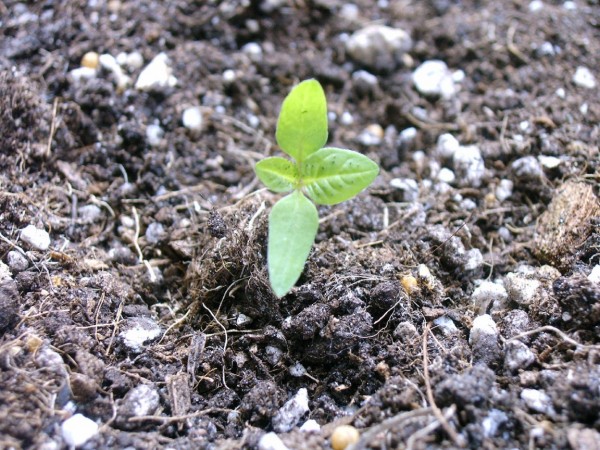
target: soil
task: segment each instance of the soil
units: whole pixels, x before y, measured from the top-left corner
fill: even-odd
[[[355,11],[340,0],[248,1],[59,1],[19,3],[9,0],[0,4],[0,366],[0,448],[67,449],[62,423],[80,413],[100,426],[82,448],[267,449],[263,436],[273,430],[289,449],[327,449],[335,426],[350,423],[362,433],[354,448],[600,448],[600,204],[600,90],[572,81],[578,66],[588,67],[600,83],[600,6],[596,0],[530,2],[524,1],[429,0],[355,1]],[[269,289],[265,259],[268,210],[279,197],[261,188],[252,170],[256,160],[277,153],[274,130],[280,104],[295,82],[313,77],[323,83],[330,106],[330,144],[359,150],[382,165],[377,182],[352,201],[319,209],[322,224],[304,273],[292,292],[279,301]],[[411,35],[413,47],[394,70],[366,67],[349,56],[344,43],[348,35],[372,23],[401,28]],[[178,84],[145,91],[120,83],[117,75],[104,68],[88,79],[73,77],[85,52],[142,54],[143,66],[132,64],[122,70],[134,83],[143,67],[164,51]],[[434,58],[465,74],[458,93],[450,98],[425,96],[416,91],[410,75],[420,63]],[[476,179],[440,151],[439,137],[446,133],[480,150],[486,170]],[[286,423],[281,408],[305,387],[309,409]],[[182,111],[200,105],[203,121],[201,131],[182,126]],[[50,246],[31,243],[22,232],[29,224],[50,233]],[[360,134],[374,123],[386,131],[380,142],[366,142]],[[441,183],[437,176],[441,166],[453,169],[457,180]],[[298,430],[308,418],[322,426],[315,433]],[[363,68],[378,77],[374,85],[355,74]],[[498,195],[503,179],[513,183],[512,193]],[[410,126],[417,130],[413,140],[398,136]],[[397,187],[413,179],[418,192]],[[157,140],[148,132],[157,124],[163,132]],[[248,43],[259,43],[263,53],[251,52]],[[354,122],[340,120],[347,111]]]

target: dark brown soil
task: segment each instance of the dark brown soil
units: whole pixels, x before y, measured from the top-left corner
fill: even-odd
[[[82,448],[267,449],[261,436],[274,430],[289,449],[330,449],[330,435],[338,424],[353,424],[362,434],[354,449],[381,448],[600,448],[600,155],[600,87],[586,87],[572,81],[578,66],[587,67],[600,83],[600,6],[596,0],[546,1],[539,10],[526,1],[414,0],[355,1],[356,17],[342,0],[104,1],[7,2],[0,9],[0,448],[67,449],[61,424],[78,412],[99,425],[99,430]],[[381,175],[367,191],[341,205],[320,208],[321,226],[305,271],[293,291],[279,301],[269,289],[265,258],[268,210],[279,197],[261,188],[252,170],[256,160],[278,152],[273,131],[281,102],[294,83],[313,76],[324,85],[330,106],[330,144],[360,150],[381,164]],[[393,69],[365,67],[348,55],[344,42],[350,34],[374,22],[406,30],[413,39],[412,49]],[[410,77],[417,65],[435,58],[464,73],[458,94],[448,99],[420,95]],[[120,85],[118,75],[104,68],[88,79],[73,78],[85,52],[101,54],[141,53],[143,65],[122,68],[133,83]],[[438,140],[445,133],[480,150],[486,170],[473,182],[470,171],[439,150]],[[178,84],[142,92],[133,86],[142,68],[164,51]],[[281,407],[305,387],[310,410],[286,424]],[[203,118],[202,130],[189,130],[181,124],[184,109],[200,105]],[[29,224],[50,233],[50,247],[31,245],[22,232]],[[368,145],[360,133],[374,123],[386,130],[380,144]],[[441,166],[453,169],[458,179],[443,184],[436,178]],[[322,427],[312,434],[298,429],[309,418]],[[355,74],[363,68],[378,77],[374,86]],[[398,138],[409,127],[417,128],[414,140]],[[164,133],[155,142],[148,130],[156,124]],[[249,52],[247,43],[259,43],[263,54]],[[497,194],[512,181],[512,194]],[[353,124],[342,121],[343,112],[352,114]],[[418,192],[404,185],[414,179]]]

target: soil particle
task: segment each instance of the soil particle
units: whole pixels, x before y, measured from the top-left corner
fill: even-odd
[[[268,425],[283,403],[284,397],[281,391],[273,381],[259,381],[242,399],[239,410],[243,418],[256,426],[263,426]]]

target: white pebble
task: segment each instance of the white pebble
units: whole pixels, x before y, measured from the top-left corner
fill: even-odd
[[[513,172],[518,178],[531,180],[535,180],[540,179],[543,175],[543,170],[539,162],[535,157],[530,155],[520,158],[516,160],[511,164],[511,168]]]
[[[201,108],[198,105],[193,107],[189,107],[184,110],[182,116],[182,122],[184,127],[190,130],[195,131],[201,131],[203,124],[203,120]]]
[[[410,127],[401,131],[399,135],[399,141],[402,143],[409,143],[415,140],[415,139],[417,135],[417,129],[414,127]]]
[[[306,370],[304,366],[300,363],[298,362],[292,366],[290,366],[289,371],[290,375],[294,377],[301,377],[305,375],[306,374]]]
[[[358,70],[352,74],[352,78],[355,83],[361,83],[368,86],[373,87],[377,86],[378,82],[378,78],[374,75],[364,70]]]
[[[299,428],[301,432],[310,433],[316,433],[320,432],[321,427],[320,426],[314,419],[309,419]]]
[[[437,143],[436,150],[438,155],[442,158],[448,159],[453,157],[453,156],[460,146],[459,142],[452,134],[446,133],[439,136]]]
[[[37,250],[44,251],[48,249],[50,245],[50,238],[49,234],[45,230],[36,228],[34,225],[27,225],[21,232],[20,239],[30,245],[33,248]]]
[[[161,142],[161,140],[164,135],[164,130],[157,124],[151,124],[146,127],[146,138],[148,142],[151,146],[158,146]]]
[[[246,117],[249,125],[253,128],[258,128],[260,125],[260,121],[259,117],[251,113],[248,113]]]
[[[258,43],[254,42],[249,42],[241,48],[242,52],[246,54],[253,62],[260,62],[262,59],[262,55],[263,51],[261,47]]]
[[[357,139],[362,145],[369,146],[375,146],[380,145],[383,139],[384,135],[384,131],[382,127],[378,124],[371,124],[364,129],[359,135]]]
[[[596,81],[594,76],[588,68],[583,66],[578,66],[573,77],[573,82],[578,86],[590,89],[596,88]]]
[[[70,71],[69,74],[70,78],[77,84],[81,83],[82,80],[88,80],[96,77],[97,73],[97,70],[92,68],[86,67],[80,67]]]
[[[484,262],[483,256],[480,250],[476,248],[474,248],[467,251],[465,255],[466,260],[463,267],[465,271],[473,271],[478,269],[482,267]]]
[[[263,435],[259,441],[258,446],[258,450],[289,450],[288,448],[274,432],[270,432]]]
[[[507,291],[510,299],[523,306],[527,306],[533,303],[540,295],[541,285],[540,281],[535,279],[529,279],[519,274],[511,272],[506,275],[505,282]]]
[[[300,388],[295,396],[286,402],[277,412],[273,418],[272,422],[274,431],[282,433],[290,431],[309,410],[308,401],[308,394],[306,388]]]
[[[454,154],[453,157],[453,164],[456,175],[460,185],[463,186],[480,187],[485,171],[484,160],[478,147],[472,145],[470,146],[460,146]]]
[[[577,9],[577,6],[575,2],[573,1],[565,1],[562,6],[566,10],[572,11]]]
[[[594,283],[596,283],[600,284],[600,264],[595,266],[594,267],[591,272],[588,276],[588,280]]]
[[[501,202],[511,197],[513,192],[514,184],[511,180],[507,179],[502,179],[499,183],[495,190],[495,195],[497,199]]]
[[[130,85],[131,81],[130,77],[123,73],[123,71],[121,67],[117,61],[112,55],[108,54],[102,54],[99,58],[100,65],[106,70],[112,72],[116,82],[117,88],[123,89]]]
[[[541,10],[544,6],[543,2],[539,0],[533,0],[533,1],[529,3],[528,8],[530,12],[536,12]]]
[[[127,418],[151,415],[156,411],[160,403],[160,396],[156,389],[144,384],[140,384],[128,392],[125,396],[122,404],[119,410],[120,415],[127,417]]]
[[[453,321],[450,317],[444,315],[435,319],[433,322],[436,327],[442,331],[445,336],[449,336],[455,334],[458,330],[458,329]]]
[[[538,157],[538,161],[540,162],[542,166],[548,169],[553,169],[558,167],[561,163],[562,162],[560,158],[552,156],[540,155]]]
[[[64,421],[61,426],[61,434],[66,444],[70,447],[77,447],[84,444],[98,433],[98,425],[92,420],[80,414],[76,414]]]
[[[490,315],[484,314],[476,317],[473,321],[472,327],[470,331],[469,339],[469,343],[473,346],[477,346],[482,340],[487,339],[498,335],[498,330],[496,324]]]
[[[454,84],[453,74],[448,68],[445,62],[438,60],[430,60],[424,62],[414,70],[412,77],[413,82],[417,90],[422,94],[428,96],[439,96],[446,99],[453,97],[458,91],[458,87]]]
[[[527,407],[533,411],[549,415],[553,415],[554,411],[551,398],[544,392],[540,390],[532,389],[523,389],[520,396],[527,406]]]
[[[556,96],[562,99],[564,99],[566,96],[566,92],[564,88],[558,88],[555,92]]]
[[[222,75],[223,81],[225,84],[229,84],[233,83],[236,79],[236,74],[234,70],[228,69],[224,71]]]
[[[351,113],[345,110],[340,118],[340,123],[343,125],[348,126],[353,124],[354,123],[354,119]]]
[[[505,288],[500,284],[489,281],[483,281],[479,286],[475,288],[471,296],[471,302],[473,303],[475,312],[479,314],[484,314],[488,309],[491,304],[496,310],[506,306],[506,302],[508,298],[508,294]]]
[[[350,3],[344,3],[340,9],[339,16],[344,19],[350,21],[355,21],[359,16],[360,11],[357,5]]]
[[[483,419],[482,424],[483,432],[484,436],[488,438],[496,436],[501,426],[509,421],[508,416],[503,411],[495,409],[490,409],[487,416]]]
[[[401,29],[377,24],[373,24],[359,30],[352,34],[346,42],[346,49],[349,55],[356,61],[365,66],[378,70],[394,70],[402,61],[402,56],[412,48],[412,41],[408,33]]]
[[[456,179],[456,177],[453,171],[445,167],[442,167],[437,175],[437,180],[445,183],[452,184]]]
[[[504,365],[509,371],[514,372],[520,369],[525,369],[535,362],[535,356],[531,350],[522,342],[515,340],[511,340],[504,346],[505,354]]]
[[[390,186],[403,192],[403,200],[406,202],[412,202],[418,200],[419,196],[419,188],[417,183],[414,179],[408,178],[395,178],[390,181]]]
[[[129,348],[132,351],[138,353],[142,351],[145,343],[155,340],[161,335],[162,331],[159,325],[150,318],[142,317],[137,317],[136,319],[131,319],[125,328],[120,334],[120,337],[125,346]]]
[[[78,208],[78,216],[80,220],[84,223],[88,224],[93,223],[102,218],[102,209],[94,204],[89,204]]]
[[[157,244],[164,238],[165,234],[165,229],[163,225],[159,222],[151,222],[148,226],[145,232],[145,238],[148,244]]]
[[[146,91],[158,88],[167,87],[174,87],[177,83],[177,79],[172,74],[172,69],[169,64],[170,62],[166,53],[160,53],[153,58],[153,59],[141,72],[135,84],[135,88],[139,90]]]
[[[29,266],[29,262],[27,258],[20,252],[15,250],[10,250],[7,255],[7,262],[8,266],[13,273],[17,273],[26,270]],[[0,281],[2,278],[0,275]]]

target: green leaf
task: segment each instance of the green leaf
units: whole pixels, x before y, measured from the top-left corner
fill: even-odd
[[[328,134],[326,97],[322,88],[317,80],[311,79],[302,82],[292,89],[284,101],[279,115],[276,132],[276,139],[278,144],[283,151],[300,163],[326,144]]]
[[[269,216],[268,251],[268,267],[270,283],[277,297],[281,297],[288,293],[301,275],[303,269],[316,235],[318,227],[318,213],[314,204],[298,191],[294,192],[278,201],[273,207]]]
[[[360,153],[349,150],[336,148],[324,148],[311,155],[303,164],[301,177],[309,197],[318,204],[332,205],[350,199],[371,184],[379,172],[379,167],[375,162]]]
[[[296,164],[286,159],[279,157],[272,157],[259,161],[255,166],[255,171],[260,180],[271,190],[275,192],[286,192],[290,191],[295,187],[299,180],[298,170]]]

